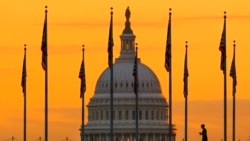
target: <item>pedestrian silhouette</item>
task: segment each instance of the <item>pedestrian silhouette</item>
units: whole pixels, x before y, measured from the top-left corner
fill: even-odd
[[[202,135],[202,141],[208,141],[207,132],[206,127],[205,129],[205,124],[201,124],[202,132],[198,133],[201,135]]]

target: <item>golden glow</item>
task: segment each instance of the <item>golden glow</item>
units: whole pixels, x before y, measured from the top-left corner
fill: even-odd
[[[249,129],[250,125],[248,121],[250,113],[248,109],[250,101],[250,91],[249,87],[250,77],[250,57],[250,44],[249,40],[250,30],[249,26],[250,20],[250,0],[244,0],[240,2],[224,0],[206,0],[198,1],[192,0],[186,1],[144,0],[83,0],[63,1],[53,0],[47,1],[28,0],[24,1],[6,1],[1,3],[0,60],[0,97],[1,109],[0,140],[5,140],[13,136],[22,141],[23,127],[23,101],[21,85],[21,78],[24,44],[27,44],[27,140],[34,140],[40,137],[44,138],[44,72],[41,66],[41,43],[44,18],[44,6],[48,4],[48,11],[49,93],[49,140],[62,140],[67,136],[73,140],[80,140],[81,109],[80,90],[80,81],[78,77],[82,55],[82,44],[85,44],[85,64],[87,84],[87,90],[85,94],[85,101],[86,105],[93,95],[96,81],[103,70],[108,66],[107,59],[107,50],[110,7],[114,7],[114,57],[118,58],[120,51],[120,36],[123,30],[125,22],[125,10],[129,5],[131,12],[131,27],[136,37],[139,49],[138,55],[144,64],[148,65],[156,74],[160,80],[163,94],[168,98],[168,75],[164,67],[164,58],[166,42],[168,15],[170,6],[172,10],[173,80],[173,122],[177,128],[176,140],[182,140],[184,136],[184,114],[183,77],[185,45],[185,41],[189,42],[188,66],[190,75],[189,80],[189,98],[188,136],[189,140],[200,140],[199,132],[201,123],[205,123],[207,127],[209,140],[223,140],[223,72],[219,69],[220,61],[219,45],[223,23],[223,13],[227,10],[227,71],[229,75],[233,48],[233,40],[236,40],[236,62],[238,82],[237,93],[236,140],[247,140],[249,136]],[[232,81],[228,74],[227,80],[228,112],[228,140],[231,140],[232,130],[232,102]]]

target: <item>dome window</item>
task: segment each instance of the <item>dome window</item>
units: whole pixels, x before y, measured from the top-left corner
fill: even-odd
[[[122,120],[122,111],[119,111],[119,120]]]
[[[126,50],[130,49],[129,48],[128,39],[126,42]]]
[[[106,111],[106,120],[109,120],[109,111]]]
[[[103,120],[103,111],[101,111],[100,121],[101,120]]]
[[[129,117],[129,113],[127,109],[125,115],[127,121]]]
[[[96,120],[98,120],[98,111],[96,111]]]
[[[156,111],[156,120],[159,120],[159,111]]]
[[[148,120],[148,111],[145,111],[145,119]]]
[[[139,111],[139,120],[142,120],[142,111]]]
[[[135,120],[135,111],[133,111],[132,114],[132,119]]]
[[[152,109],[151,114],[151,119],[154,120],[154,111]]]

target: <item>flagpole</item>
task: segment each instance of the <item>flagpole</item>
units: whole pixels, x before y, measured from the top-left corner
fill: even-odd
[[[170,56],[169,67],[169,141],[171,141],[172,129],[172,50],[170,45],[170,54],[169,58]],[[169,10],[169,14],[170,22],[169,20],[170,24],[170,30],[169,28],[170,32],[170,39],[169,39],[170,41],[169,41],[171,45],[171,18],[172,13],[171,12],[171,7]]]
[[[110,14],[111,16],[110,23],[109,36],[108,47],[108,62],[110,69],[110,141],[113,141],[113,9],[111,6],[111,10]]]
[[[85,72],[86,71],[81,69],[84,69],[86,68],[82,68],[82,65],[80,69],[80,73],[81,73],[81,71],[84,73],[84,74],[83,74],[79,74],[79,76],[82,75],[81,78],[80,77],[81,81],[81,95],[80,96],[82,100],[82,120],[81,135],[81,141],[84,141],[84,93],[86,89],[86,83],[84,82],[85,87],[84,85],[84,91],[82,91],[82,86],[83,88],[82,83],[82,81],[86,81],[85,80],[85,79],[84,77],[84,80],[82,80],[83,78],[82,76],[84,76],[85,77]],[[82,53],[83,59],[84,61],[84,45],[82,45]],[[81,62],[83,63],[85,62]]]
[[[172,131],[172,65],[171,67],[172,63],[172,56],[171,49],[172,51],[171,47],[172,49],[171,40],[171,17],[172,13],[171,12],[171,7],[169,10],[169,19],[167,35],[166,49],[165,56],[165,64],[164,64],[167,71],[168,73],[169,71],[169,106],[168,104],[169,112],[169,129],[168,133],[169,141],[171,141]]]
[[[232,120],[233,124],[232,126],[234,127],[232,127],[233,131],[232,130],[233,134],[233,141],[235,141],[235,119],[236,105],[235,98],[235,94],[233,94],[233,122]]]
[[[227,71],[226,66],[227,66],[226,63],[227,65],[226,56],[226,10],[224,13],[224,19],[225,25],[224,23],[225,28],[224,26],[225,30],[225,40],[224,38],[225,42],[224,40],[225,48],[225,52],[223,58],[224,56],[224,62],[225,60],[224,65],[224,141],[227,141],[227,73],[226,69]]]
[[[188,97],[185,97],[185,141],[189,141],[187,139],[187,120],[188,108],[188,104],[187,102],[188,100],[187,101]]]
[[[187,123],[188,119],[188,80],[187,76],[188,77],[187,62],[187,57],[188,49],[187,51],[188,46],[188,42],[186,40],[186,47],[185,45],[186,49],[185,61],[184,66],[184,89],[185,105],[185,141],[188,141],[187,134],[188,130],[187,132],[188,129],[187,128],[188,121]]]
[[[231,76],[233,77],[232,89],[233,88],[232,94],[233,96],[233,119],[232,123],[233,121],[232,126],[232,131],[233,129],[232,133],[233,132],[232,134],[233,138],[232,136],[232,141],[235,141],[235,119],[236,107],[236,103],[235,99],[236,87],[235,89],[236,85],[236,81],[235,83],[236,79],[236,69],[235,71],[236,67],[235,69],[235,63],[236,62],[234,62],[234,64],[231,65],[234,65],[234,69],[233,67],[235,75],[235,76]],[[236,42],[234,39],[234,45],[233,43],[234,49],[234,54],[233,58],[234,56],[233,60],[234,59],[233,61],[236,61],[235,60],[235,52]],[[230,73],[231,75],[231,72]]]
[[[136,67],[135,70],[136,68],[135,75],[135,80],[134,85],[136,86],[133,86],[137,89],[135,89],[136,103],[136,110],[135,114],[136,118],[136,141],[139,141],[138,125],[138,62],[137,58],[138,60],[137,54],[138,56],[138,49],[137,45],[138,45],[136,42],[136,56],[135,60],[136,58],[135,63],[136,63],[135,66]]]
[[[46,43],[46,52],[45,56],[46,54],[45,58],[46,56],[45,63],[46,64],[45,71],[45,141],[48,141],[48,57],[47,46],[48,48],[47,40],[48,42],[47,37],[47,12],[48,14],[47,6],[45,6],[46,26],[46,31],[45,33],[46,41],[45,45]]]
[[[110,86],[110,141],[113,141],[113,62],[112,60],[112,65],[110,67],[111,76],[110,77],[110,83],[111,81]]]
[[[82,98],[82,123],[81,132],[82,130],[81,137],[81,141],[84,141],[84,95]]]
[[[27,98],[26,93],[27,95],[26,88],[26,82],[28,81],[26,81],[26,44],[24,44],[24,48],[25,58],[24,62],[25,60],[24,64],[25,66],[22,67],[25,67],[25,68],[22,69],[25,69],[25,72],[22,73],[25,73],[25,74],[22,75],[25,75],[25,76],[22,77],[25,77],[25,78],[21,78],[24,79],[25,79],[23,83],[24,83],[23,86],[24,100],[24,129],[23,136],[23,140],[26,141],[26,96]]]

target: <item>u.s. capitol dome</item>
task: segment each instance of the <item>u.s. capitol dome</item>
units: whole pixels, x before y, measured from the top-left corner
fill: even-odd
[[[135,107],[136,100],[134,90],[134,80],[133,73],[135,54],[135,36],[130,26],[130,11],[127,7],[125,16],[126,16],[125,28],[120,36],[121,44],[120,56],[115,61],[113,65],[113,141],[136,141],[136,132]],[[142,63],[140,59],[138,59],[138,135],[140,141],[169,141],[169,134],[168,113],[168,104],[164,96],[162,95],[160,83],[156,75],[149,67]],[[102,73],[97,81],[94,94],[87,106],[88,110],[88,123],[81,129],[82,138],[86,141],[110,141],[110,81],[110,76],[111,74],[109,66]],[[175,128],[172,127],[171,141],[175,141]]]

